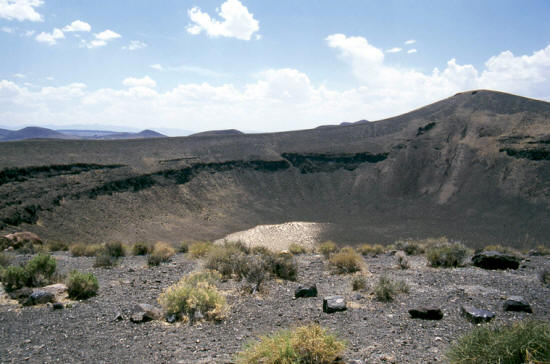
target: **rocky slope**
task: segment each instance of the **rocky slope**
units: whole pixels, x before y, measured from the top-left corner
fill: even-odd
[[[520,247],[548,242],[550,232],[550,166],[550,103],[491,91],[479,90],[460,94],[403,115],[381,121],[283,133],[210,136],[117,141],[26,141],[0,144],[0,224],[2,231],[29,230],[51,239],[90,241],[108,241],[214,239],[258,225],[298,221],[331,223],[321,238],[347,243],[370,242],[391,242],[398,238],[446,235],[474,246],[497,242]]]

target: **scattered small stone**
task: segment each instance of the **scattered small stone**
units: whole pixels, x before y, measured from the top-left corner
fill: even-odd
[[[60,302],[54,302],[52,306],[53,309],[55,310],[59,310],[64,308],[64,305]]]
[[[469,305],[463,305],[461,308],[461,314],[474,324],[477,324],[483,322],[488,322],[495,317],[495,313],[484,309],[479,309]]]
[[[493,270],[500,269],[502,270],[507,269],[518,269],[521,259],[513,255],[503,253],[496,251],[488,251],[475,254],[472,258],[473,265],[484,269],[489,269]]]
[[[532,309],[530,305],[523,297],[519,296],[509,296],[505,301],[503,305],[504,311],[509,311],[522,312],[533,313]]]
[[[171,323],[175,323],[177,320],[177,316],[174,314],[170,314],[165,317],[166,322]]]
[[[204,316],[200,310],[198,310],[193,313],[193,322],[195,322],[200,321],[204,319]]]
[[[342,296],[328,296],[330,297],[325,297],[323,300],[323,312],[328,313],[332,313],[341,311],[345,311],[347,308],[346,302],[344,297]]]
[[[354,295],[354,299],[358,301],[363,299],[365,297],[359,293],[357,293]]]
[[[318,293],[316,284],[312,284],[314,285],[306,286],[299,286],[295,291],[295,298],[313,297],[317,297]]]
[[[114,321],[122,321],[124,317],[123,316],[121,312],[117,312],[115,315],[115,316],[113,320]]]
[[[408,311],[411,317],[411,318],[416,319],[416,318],[420,319],[429,320],[441,320],[443,317],[443,313],[440,308],[428,307],[418,307],[420,308],[415,308]]]

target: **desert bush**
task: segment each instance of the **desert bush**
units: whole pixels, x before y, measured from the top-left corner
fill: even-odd
[[[341,354],[345,348],[345,343],[319,325],[313,324],[311,325],[299,327],[292,330],[281,330],[269,336],[265,336],[260,338],[259,342],[247,344],[239,354],[237,354],[236,361],[237,364],[253,364],[257,363],[270,364],[290,364],[294,363],[313,364],[327,364],[334,363]]]
[[[321,243],[318,248],[320,253],[324,255],[327,259],[334,253],[337,251],[337,246],[334,242],[330,241],[326,241],[326,242]]]
[[[335,272],[339,274],[343,274],[352,273],[362,270],[364,264],[362,258],[353,248],[349,247],[343,247],[340,251],[336,253],[331,256],[329,261],[330,265]]]
[[[76,257],[85,256],[89,257],[94,256],[103,248],[100,244],[92,244],[76,243],[69,246],[69,250],[72,255]]]
[[[207,252],[206,258],[205,268],[218,271],[223,277],[228,278],[235,274],[240,278],[242,276],[243,264],[246,264],[245,253],[237,246],[233,244],[227,244],[214,246]]]
[[[99,288],[99,284],[97,278],[91,273],[85,273],[74,270],[70,272],[66,282],[67,285],[69,297],[73,299],[85,299],[96,295]]]
[[[126,256],[125,255],[125,249],[124,245],[120,242],[110,242],[105,244],[102,250],[108,255],[114,258],[118,258]]]
[[[102,251],[95,256],[94,267],[109,268],[115,266],[117,262],[117,258],[110,255],[109,255],[107,251]]]
[[[295,243],[293,243],[289,245],[289,249],[288,249],[291,254],[296,255],[304,254],[308,251],[304,247],[299,244]]]
[[[169,261],[175,254],[175,250],[170,244],[163,242],[156,242],[151,252],[148,256],[148,266],[157,266],[161,263],[165,263]]]
[[[542,321],[528,321],[524,320],[508,324],[499,324],[478,326],[468,333],[460,337],[451,347],[446,355],[450,363],[495,364],[546,363],[550,362],[550,323]]]
[[[5,291],[10,292],[19,289],[27,285],[28,279],[28,274],[24,267],[18,266],[10,266],[2,270],[1,278]]]
[[[550,255],[550,247],[543,245],[538,245],[534,250],[534,252],[538,255],[540,255],[545,256]]]
[[[182,242],[178,247],[178,252],[183,254],[188,253],[189,249],[189,243],[187,242]]]
[[[47,250],[52,252],[59,251],[67,251],[69,248],[68,244],[66,242],[56,241],[48,241],[46,245]]]
[[[276,253],[263,257],[267,265],[272,273],[277,277],[281,279],[293,281],[297,280],[298,267],[296,261],[292,255],[283,253]]]
[[[0,251],[2,251],[9,248],[11,245],[10,240],[2,236],[0,236]]]
[[[469,250],[462,244],[458,242],[448,243],[437,244],[430,247],[428,249],[426,256],[430,266],[435,267],[457,267],[462,265],[465,259],[469,253]]]
[[[189,245],[189,253],[191,257],[196,258],[202,258],[207,255],[210,250],[213,246],[214,245],[210,242],[194,242]]]
[[[409,262],[404,253],[400,252],[399,251],[396,255],[398,267],[403,270],[408,269],[410,266]]]
[[[393,246],[396,250],[400,250],[404,251],[407,255],[419,255],[424,253],[425,251],[424,242],[420,241],[396,241]]]
[[[148,244],[144,242],[137,242],[132,245],[132,255],[137,256],[143,255],[147,255],[149,252],[150,248]]]
[[[395,282],[386,276],[381,276],[378,281],[374,288],[374,292],[377,300],[384,302],[392,301],[397,293],[409,293],[409,286],[403,281],[399,281]]]
[[[0,252],[0,267],[6,267],[10,264],[11,260],[9,256],[10,255],[8,255],[4,253]]]
[[[26,263],[25,268],[28,278],[27,285],[33,287],[39,286],[50,283],[51,279],[55,272],[57,264],[55,259],[49,255],[40,253]]]
[[[365,277],[361,275],[362,276],[357,276],[353,277],[352,282],[352,290],[355,291],[361,290],[365,289],[367,284],[366,279]]]
[[[215,280],[219,280],[221,276],[216,272],[208,271],[193,273],[184,277],[176,284],[165,289],[158,299],[158,301],[168,315],[175,315],[179,319],[192,319],[197,311],[201,313],[206,319],[213,320],[221,320],[225,316],[227,309],[227,304],[224,296],[219,292],[214,283]]]
[[[264,246],[255,246],[250,248],[250,254],[260,255],[261,256],[273,254],[273,253],[271,250]]]
[[[372,255],[374,256],[385,253],[385,247],[380,244],[370,245],[372,244],[363,244],[359,246],[358,245],[357,250],[358,252],[363,255]]]

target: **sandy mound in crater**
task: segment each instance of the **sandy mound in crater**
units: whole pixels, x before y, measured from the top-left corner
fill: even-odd
[[[311,249],[318,243],[322,233],[330,225],[325,223],[303,222],[289,222],[287,223],[272,225],[260,225],[250,229],[243,231],[232,233],[221,239],[216,240],[215,243],[219,244],[225,241],[230,242],[236,242],[240,241],[248,246],[263,246],[275,251],[286,250],[293,243],[299,244],[307,249]]]

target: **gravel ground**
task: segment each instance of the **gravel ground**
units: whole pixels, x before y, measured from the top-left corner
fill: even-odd
[[[486,271],[471,266],[454,269],[438,269],[427,267],[424,257],[409,257],[411,268],[407,270],[396,269],[396,256],[382,255],[365,259],[369,272],[367,276],[368,287],[358,295],[351,288],[352,275],[331,275],[325,259],[318,255],[303,255],[298,257],[300,272],[297,282],[271,281],[265,285],[266,291],[255,295],[241,293],[238,283],[230,280],[221,284],[231,306],[228,318],[221,323],[169,324],[158,321],[136,324],[128,320],[131,309],[137,302],[154,304],[162,289],[176,282],[184,274],[198,268],[200,263],[178,253],[171,263],[148,269],[144,257],[126,257],[113,269],[93,268],[93,258],[74,258],[65,253],[55,253],[59,269],[63,273],[75,268],[97,274],[100,284],[99,296],[80,302],[74,302],[70,308],[55,311],[49,306],[21,307],[5,300],[0,301],[0,363],[80,363],[229,363],[244,343],[279,329],[315,322],[330,329],[346,340],[348,345],[343,360],[362,359],[369,363],[427,363],[444,361],[444,353],[453,339],[475,326],[460,316],[460,306],[466,303],[497,312],[496,322],[509,321],[529,317],[549,320],[550,314],[550,290],[538,281],[537,272],[544,267],[550,268],[550,259],[543,257],[530,257],[517,271]],[[384,274],[394,279],[406,280],[411,293],[398,295],[392,303],[376,302],[371,287]],[[440,322],[409,319],[408,309],[420,305],[441,306],[445,316]],[[531,303],[534,313],[504,313],[501,302],[509,295],[521,295]],[[322,297],[340,293],[348,299],[348,311],[328,315],[322,312]],[[298,284],[317,283],[320,297],[293,299],[294,290]],[[119,311],[125,318],[121,321],[113,320]]]

